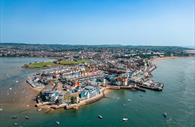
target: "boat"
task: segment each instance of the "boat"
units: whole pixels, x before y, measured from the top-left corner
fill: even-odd
[[[26,120],[30,119],[30,117],[26,115],[25,118],[26,119],[28,119]]]
[[[146,92],[146,90],[140,87],[136,86],[135,89],[143,92]]]
[[[162,91],[163,90],[164,84],[162,83],[150,81],[151,82],[147,82],[140,84],[137,85],[143,88],[150,89],[156,91]]]
[[[128,121],[128,118],[124,117],[122,120],[124,121]]]
[[[133,100],[129,99],[128,99],[129,102]]]
[[[17,116],[13,115],[15,116],[10,117],[13,119],[17,119]]]
[[[58,121],[56,121],[56,125],[59,125],[61,123]]]
[[[18,126],[18,123],[16,122],[12,125],[17,126]]]
[[[165,112],[164,114],[163,112],[163,117],[166,118],[168,114]]]
[[[103,119],[103,116],[102,115],[98,115],[98,116],[99,119]]]

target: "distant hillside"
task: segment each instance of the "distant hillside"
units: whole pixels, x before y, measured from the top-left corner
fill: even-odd
[[[107,49],[117,48],[134,49],[149,50],[160,51],[158,50],[165,51],[174,51],[179,50],[177,51],[186,50],[190,50],[191,48],[180,47],[176,46],[137,46],[125,45],[127,46],[121,45],[74,45],[52,44],[34,44],[16,43],[0,43],[0,48],[13,49],[21,50],[36,51],[43,51],[41,50],[48,51],[67,51],[88,49],[104,49],[109,48]]]

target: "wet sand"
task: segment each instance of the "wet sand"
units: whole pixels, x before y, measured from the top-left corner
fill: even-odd
[[[154,63],[159,61],[162,60],[174,59],[181,58],[193,58],[193,56],[166,56],[168,57],[164,56],[166,57],[159,57],[151,59],[151,62],[155,62]]]
[[[179,58],[175,56],[171,56],[169,57],[159,57],[151,59],[152,62],[156,62],[161,60],[174,59]]]
[[[24,81],[20,82],[22,83],[18,83],[16,87],[11,87],[9,88],[5,91],[4,92],[6,93],[6,97],[2,100],[1,98],[0,103],[0,107],[4,109],[4,110],[8,109],[6,110],[15,109],[25,109],[34,108],[35,103],[34,99],[37,94],[39,93],[38,90],[34,89],[30,86]]]

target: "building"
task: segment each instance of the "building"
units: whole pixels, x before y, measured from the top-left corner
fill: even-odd
[[[100,89],[98,87],[90,86],[86,86],[82,92],[81,90],[79,97],[82,99],[80,100],[88,99],[92,97],[98,95],[96,94],[100,94]]]

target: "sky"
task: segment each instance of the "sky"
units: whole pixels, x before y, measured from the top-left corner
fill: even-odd
[[[191,46],[195,45],[195,25],[194,16],[195,4],[194,0],[0,0],[0,43],[39,43],[48,44],[52,43],[63,44],[72,44],[91,45],[110,44],[133,45],[150,45]]]

